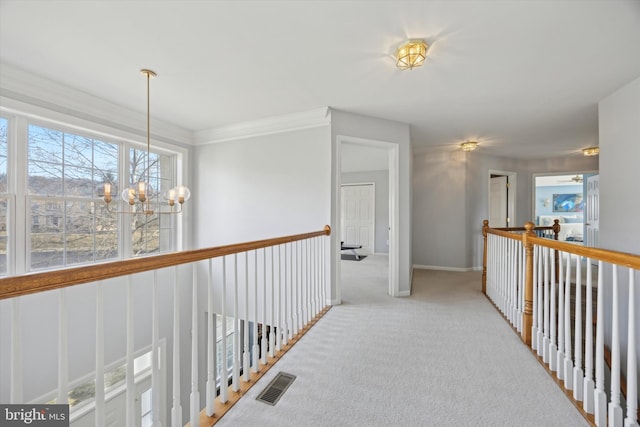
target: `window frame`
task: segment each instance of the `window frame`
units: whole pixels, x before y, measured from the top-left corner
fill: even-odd
[[[47,197],[28,194],[28,134],[30,125],[38,126],[118,145],[119,149],[117,165],[119,185],[129,182],[129,153],[131,149],[147,151],[146,138],[138,134],[49,110],[35,107],[17,110],[4,106],[0,106],[0,116],[7,120],[7,152],[7,192],[0,195],[7,198],[7,276],[27,273],[33,271],[44,271],[136,257],[132,251],[132,229],[128,215],[117,214],[117,256],[112,258],[68,265],[60,265],[44,268],[32,269],[30,248],[31,230],[31,212],[29,208],[29,197]],[[181,178],[187,156],[188,150],[175,142],[160,141],[154,138],[151,142],[151,152],[169,158],[169,181],[174,184],[182,182]],[[157,226],[160,233],[165,235],[166,243],[161,241],[159,248],[154,254],[180,250],[183,246],[183,237],[181,215],[162,215]],[[85,202],[105,203],[100,197],[84,198]],[[38,115],[28,111],[32,109],[38,111]]]

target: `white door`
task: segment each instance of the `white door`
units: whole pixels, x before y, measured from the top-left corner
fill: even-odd
[[[585,223],[586,229],[586,238],[585,245],[593,247],[598,247],[599,219],[599,175],[595,175],[587,178],[587,192],[586,215],[586,219]]]
[[[364,185],[345,185],[341,186],[341,207],[342,221],[341,240],[347,245],[362,245],[362,249],[357,250],[359,253],[368,254],[374,253],[374,214],[375,210],[374,201],[374,184],[366,184]]]
[[[507,191],[508,185],[506,176],[499,176],[490,178],[490,211],[489,226],[498,228],[503,227],[508,227],[507,212]]]

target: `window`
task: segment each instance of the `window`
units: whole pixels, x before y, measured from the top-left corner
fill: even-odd
[[[128,210],[128,205],[120,203],[119,194],[127,187],[148,177],[155,192],[151,199],[154,205],[163,200],[162,193],[175,185],[178,155],[171,150],[159,148],[149,153],[137,143],[104,134],[94,134],[85,123],[82,130],[42,119],[33,119],[17,114],[0,117],[0,275],[25,273],[36,270],[44,270],[172,251],[176,249],[174,222],[178,219],[174,215],[119,214],[109,212],[102,198],[105,183],[111,184],[114,197],[112,208],[119,211]],[[13,247],[26,250],[12,252]],[[17,260],[12,254],[21,254]]]
[[[7,245],[8,241],[7,237],[8,209],[8,187],[7,183],[8,137],[8,120],[0,116],[0,275],[7,275]]]
[[[27,170],[28,211],[31,216],[29,237],[30,245],[30,269],[45,269],[113,259],[118,256],[118,228],[117,217],[107,212],[100,201],[99,190],[107,181],[117,186],[119,145],[29,123],[28,131]]]

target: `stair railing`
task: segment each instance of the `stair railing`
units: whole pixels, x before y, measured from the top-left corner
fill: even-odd
[[[599,426],[638,426],[638,335],[640,331],[637,300],[640,271],[640,255],[589,247],[538,237],[535,225],[530,222],[525,224],[523,233],[490,228],[485,220],[483,228],[485,243],[483,267],[483,291],[511,324],[521,337],[574,402],[588,421]],[[605,385],[605,344],[611,347],[611,381]],[[626,390],[621,390],[621,377],[626,372]],[[621,343],[626,334],[626,350]]]
[[[117,425],[137,425],[134,388],[134,357],[141,346],[134,338],[140,336],[140,325],[134,324],[137,295],[149,283],[152,295],[143,305],[151,307],[151,363],[152,391],[151,420],[155,426],[168,418],[173,426],[184,425],[184,417],[193,426],[214,424],[269,367],[327,311],[327,248],[325,236],[330,236],[331,228],[325,225],[324,230],[263,240],[15,276],[0,278],[0,305],[11,314],[0,317],[0,330],[9,330],[9,362],[0,366],[9,366],[10,373],[3,373],[2,378],[10,378],[8,396],[12,404],[34,403],[32,393],[26,396],[25,385],[31,390],[35,385],[22,381],[25,375],[43,367],[24,365],[24,345],[33,331],[25,330],[25,308],[30,306],[29,313],[42,301],[57,301],[57,318],[42,320],[47,324],[57,324],[57,381],[55,403],[68,404],[70,366],[78,361],[70,350],[69,317],[77,308],[78,297],[69,292],[88,286],[83,292],[94,297],[93,302],[83,299],[82,305],[95,303],[95,340],[93,344],[95,355],[95,388],[94,425],[105,425],[105,357],[107,340],[105,336],[111,325],[105,324],[105,296],[124,289],[124,300],[119,304],[126,330],[118,332],[126,344],[126,419],[116,421]],[[182,415],[184,375],[180,360],[182,345],[190,346],[190,365],[188,417]],[[162,378],[160,365],[167,363],[161,355],[161,341],[170,343],[168,354],[172,354],[171,381]],[[190,326],[181,325],[180,311],[186,307],[190,313]],[[170,397],[162,398],[160,391],[162,380],[171,385]],[[233,324],[233,349],[227,349],[227,326]],[[56,354],[55,349],[41,348],[42,361]],[[217,318],[222,320],[223,339],[217,343]],[[223,359],[218,362],[215,358],[220,345]],[[201,354],[206,354],[204,370],[200,365]],[[227,364],[228,350],[232,350],[232,362]],[[200,322],[200,313],[206,313],[206,322]],[[191,301],[181,301],[188,294]],[[200,390],[207,395],[200,399]]]

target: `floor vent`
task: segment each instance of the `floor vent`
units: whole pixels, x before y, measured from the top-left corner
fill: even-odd
[[[260,394],[258,395],[257,400],[273,406],[277,403],[280,398],[296,378],[296,376],[283,372],[279,372],[276,376]]]

